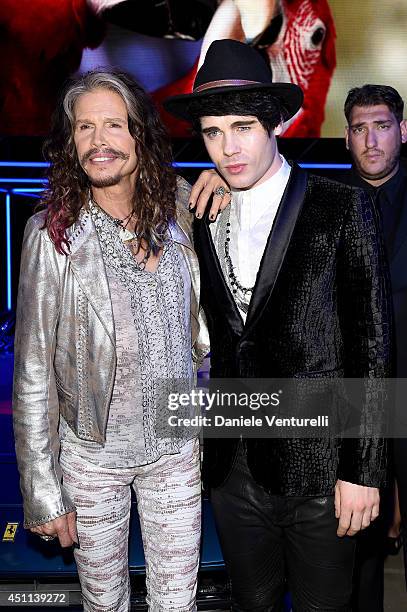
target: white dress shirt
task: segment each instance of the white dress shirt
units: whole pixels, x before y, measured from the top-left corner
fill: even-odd
[[[255,284],[260,262],[282,197],[290,176],[291,167],[281,155],[282,165],[274,175],[259,185],[247,190],[232,190],[232,199],[229,218],[230,226],[230,234],[229,251],[237,279],[244,288],[252,288]],[[211,232],[224,275],[229,285],[229,279],[224,261],[225,256],[224,249],[224,226],[225,220],[222,215],[227,215],[228,211],[224,211],[211,226]],[[237,295],[232,293],[244,321],[247,315],[247,309],[252,293],[246,293],[244,297],[239,291]]]

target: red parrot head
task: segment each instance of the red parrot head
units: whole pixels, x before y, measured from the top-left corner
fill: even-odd
[[[318,137],[324,117],[324,108],[332,75],[336,65],[335,42],[336,33],[332,16],[327,0],[282,0],[282,25],[278,36],[274,43],[267,48],[267,52],[273,73],[273,81],[291,82],[298,84],[304,90],[304,101],[302,109],[296,117],[287,124],[283,135]]]
[[[272,44],[265,43],[264,51],[269,59],[273,74],[273,82],[290,82],[300,85],[304,92],[304,104],[298,114],[284,126],[284,136],[303,137],[319,137],[324,116],[324,109],[330,83],[336,65],[335,42],[335,28],[331,12],[327,0],[281,0],[281,12],[275,22],[281,23]],[[191,93],[197,69],[198,60],[190,72],[182,78],[154,92],[153,97],[160,106],[164,98],[180,93]],[[191,135],[190,125],[171,116],[161,107],[162,116],[173,136],[187,137]]]

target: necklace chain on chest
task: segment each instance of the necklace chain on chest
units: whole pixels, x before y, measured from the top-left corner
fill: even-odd
[[[233,294],[235,294],[239,291],[245,295],[253,292],[255,286],[249,287],[244,287],[240,282],[236,274],[235,270],[230,253],[230,235],[231,231],[230,229],[231,225],[230,220],[230,209],[229,214],[228,220],[226,223],[226,232],[224,248],[225,258],[227,273],[229,277],[229,281],[232,289]]]
[[[134,215],[134,211],[132,211],[122,219],[116,218],[103,209],[92,197],[91,202],[112,221],[119,230],[118,234],[121,241],[128,246],[134,258],[135,263],[138,269],[142,271],[144,270],[151,254],[151,249],[149,245],[141,261],[136,260],[139,252],[139,243],[140,239],[137,233],[127,229],[127,226]]]

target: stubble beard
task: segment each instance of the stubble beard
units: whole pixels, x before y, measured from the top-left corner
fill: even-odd
[[[81,157],[80,164],[82,168],[87,175],[89,182],[92,187],[98,188],[102,188],[111,187],[116,185],[122,180],[122,176],[119,172],[114,175],[106,176],[98,178],[92,176],[85,170],[86,163],[90,158],[96,152],[94,149],[90,149]],[[116,156],[116,158],[126,161],[129,159],[129,155],[119,150],[114,149],[110,147],[105,147],[101,153],[112,154]]]
[[[377,181],[387,177],[394,172],[395,168],[398,166],[400,158],[401,146],[401,141],[398,146],[387,160],[387,161],[383,169],[379,172],[374,173],[370,173],[364,169],[361,163],[353,156],[353,160],[356,167],[358,174],[363,178],[367,180]]]
[[[119,173],[115,175],[96,178],[88,175],[88,179],[92,187],[98,188],[102,188],[111,187],[117,185],[121,181],[122,177]]]

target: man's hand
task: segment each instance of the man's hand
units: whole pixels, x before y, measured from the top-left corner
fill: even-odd
[[[45,536],[58,537],[61,547],[71,547],[74,543],[79,544],[78,536],[76,526],[76,512],[70,512],[53,520],[29,529],[31,531],[41,536]]]
[[[194,210],[196,218],[202,218],[208,204],[210,198],[213,197],[209,215],[210,220],[214,221],[220,211],[225,209],[230,203],[231,199],[231,193],[228,185],[215,170],[211,169],[202,172],[193,186],[191,191],[190,200],[190,209]],[[218,195],[214,193],[218,187],[223,187],[225,195]]]
[[[338,480],[335,487],[335,515],[339,520],[337,535],[342,536],[346,535],[353,536],[359,531],[368,527],[370,523],[378,517],[380,497],[378,489],[370,487],[358,485],[344,481]]]

